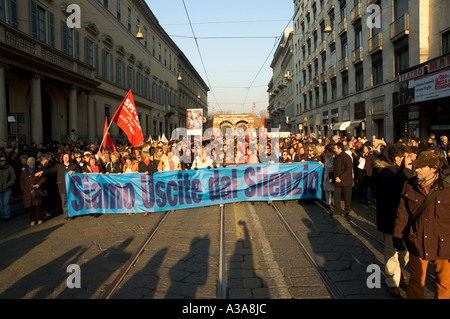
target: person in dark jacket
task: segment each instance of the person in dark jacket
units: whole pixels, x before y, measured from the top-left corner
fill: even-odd
[[[57,178],[56,178],[58,186],[58,191],[61,197],[62,205],[64,216],[66,220],[73,219],[73,217],[69,217],[68,212],[67,197],[67,193],[65,179],[65,174],[66,172],[70,174],[77,173],[82,173],[81,169],[77,164],[70,161],[70,153],[65,153],[62,157],[62,162],[58,163],[53,167],[50,167],[41,172],[44,176],[52,174],[56,174]]]
[[[2,222],[8,222],[11,218],[10,200],[16,180],[16,175],[13,167],[7,164],[5,156],[1,155],[0,158],[0,216]]]
[[[333,172],[333,178],[329,181],[334,184],[334,214],[347,216],[350,212],[350,207],[352,195],[353,175],[353,167],[352,158],[348,154],[344,152],[344,146],[342,142],[339,142],[334,145],[334,149],[333,149],[335,156]],[[343,195],[345,203],[345,207],[344,212],[342,212],[341,203],[341,195]]]
[[[450,296],[450,177],[444,177],[438,172],[439,158],[434,152],[426,151],[420,153],[418,158],[413,163],[416,169],[417,176],[408,180],[404,187],[398,209],[393,231],[393,246],[400,251],[405,250],[402,239],[404,237],[410,256],[409,262],[411,274],[408,284],[406,298],[411,299],[423,299],[427,267],[429,263],[433,263],[436,277],[435,285],[436,289],[435,298],[448,300]],[[428,198],[435,192],[440,192],[414,221],[409,222],[411,218]]]
[[[407,265],[409,258],[408,253],[405,251],[398,253],[392,244],[392,233],[402,190],[404,184],[412,175],[412,171],[404,167],[410,164],[405,162],[410,158],[406,156],[411,152],[405,145],[399,143],[387,146],[385,156],[375,162],[375,166],[378,172],[376,177],[377,199],[376,215],[377,225],[377,229],[383,233],[384,243],[385,281],[390,295],[396,298],[401,298],[399,286],[402,276],[402,270]]]
[[[36,189],[41,189],[45,188],[45,177],[34,175],[38,170],[35,166],[36,160],[32,157],[27,158],[27,166],[22,172],[20,178],[20,184],[21,190],[23,194],[23,206],[29,214],[31,222],[31,226],[42,223],[42,210],[41,206],[42,202],[42,199],[34,196],[32,196],[32,191]]]
[[[148,147],[146,147],[142,149],[141,154],[141,159],[138,164],[138,172],[141,173],[149,174],[151,172],[152,166],[152,159],[149,154],[150,150]]]

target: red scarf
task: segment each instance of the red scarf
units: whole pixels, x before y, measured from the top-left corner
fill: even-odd
[[[99,167],[96,165],[92,166],[89,166],[90,171],[93,173],[99,173]]]

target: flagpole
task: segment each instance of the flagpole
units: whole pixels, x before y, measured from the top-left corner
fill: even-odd
[[[103,137],[103,139],[100,145],[99,152],[101,152],[103,145],[105,139],[108,133],[109,129],[113,122],[112,119],[111,121],[107,128]]]

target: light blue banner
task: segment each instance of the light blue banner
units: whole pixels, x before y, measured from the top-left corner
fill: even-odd
[[[135,173],[102,175],[98,174],[66,174],[66,180],[69,216],[75,216],[98,213],[107,214],[157,212],[246,201],[267,201],[321,198],[321,188],[323,169],[322,165],[315,162],[286,164],[259,164],[232,166],[224,168],[217,168],[180,171],[169,171],[152,175]]]

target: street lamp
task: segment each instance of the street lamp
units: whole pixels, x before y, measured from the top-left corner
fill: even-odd
[[[138,31],[136,35],[136,39],[140,40],[145,38],[144,37],[144,36],[141,30],[141,26],[139,24],[139,28]]]

